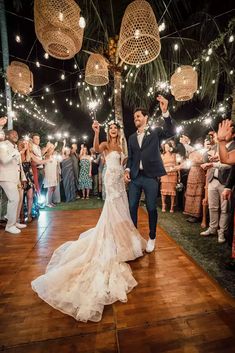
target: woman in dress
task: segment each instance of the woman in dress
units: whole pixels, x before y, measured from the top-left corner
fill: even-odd
[[[23,170],[26,178],[26,181],[24,189],[24,194],[26,195],[27,201],[27,223],[33,222],[32,221],[32,212],[33,200],[35,189],[34,175],[33,174],[32,163],[34,163],[36,167],[38,165],[42,165],[47,163],[47,161],[43,160],[41,160],[35,156],[32,152],[32,150],[31,141],[29,141],[25,139],[20,139],[18,142],[18,149],[21,155],[22,165]],[[22,205],[23,201],[23,194],[22,196],[22,201],[20,207],[21,209],[22,221],[24,221],[24,205]]]
[[[50,208],[57,206],[53,203],[53,197],[57,186],[59,182],[59,175],[58,171],[59,167],[58,160],[55,150],[56,146],[52,144],[48,150],[45,155],[45,157],[48,162],[45,166],[44,173],[45,174],[43,183],[45,189],[48,189],[47,194],[47,202],[46,206]]]
[[[141,236],[131,220],[124,180],[124,171],[122,165],[122,152],[119,142],[119,126],[113,122],[109,127],[108,141],[99,144],[99,124],[95,121],[92,128],[95,132],[94,147],[97,152],[105,154],[107,167],[105,176],[106,198],[101,215],[96,226],[80,235],[79,240],[66,242],[55,251],[47,267],[46,273],[32,282],[32,288],[43,300],[55,308],[73,317],[79,321],[87,322],[88,320],[97,322],[101,320],[104,306],[111,304],[118,300],[127,302],[127,295],[137,284],[130,267],[126,262],[142,256],[146,245],[146,241]]]
[[[185,203],[184,214],[190,216],[187,220],[188,222],[193,223],[199,222],[202,215],[202,201],[204,197],[205,193],[205,186],[206,178],[205,171],[201,167],[204,161],[203,158],[203,154],[199,150],[195,150],[189,154],[189,158],[187,162],[190,169],[187,182],[187,187],[185,195]]]
[[[162,208],[162,212],[166,212],[166,197],[169,196],[171,197],[171,203],[170,212],[173,213],[174,211],[175,200],[176,194],[176,188],[178,176],[178,172],[173,170],[176,165],[176,153],[174,153],[174,149],[172,144],[173,143],[169,142],[164,144],[163,149],[163,153],[162,158],[167,175],[161,177],[161,188]]]
[[[88,153],[88,149],[84,146],[81,150],[80,155],[80,164],[79,183],[79,189],[82,190],[82,199],[89,199],[90,190],[92,189],[92,173],[91,175],[92,169],[92,164],[91,157]]]
[[[64,140],[64,145],[62,151],[61,173],[62,175],[63,185],[65,194],[66,202],[74,201],[76,198],[76,191],[75,178],[73,165],[73,161],[71,157],[71,150],[69,147],[65,147],[65,142]]]

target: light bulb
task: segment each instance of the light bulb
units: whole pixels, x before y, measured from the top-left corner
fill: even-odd
[[[79,20],[79,24],[80,28],[83,28],[81,29],[85,28],[86,24],[85,18],[81,16]]]
[[[74,69],[77,69],[77,64],[74,64]]]
[[[18,35],[16,35],[15,39],[17,43],[20,43],[21,41],[21,37]]]
[[[61,76],[61,79],[64,80],[65,80],[65,76],[64,72]]]
[[[49,58],[49,54],[47,53],[45,53],[44,56],[45,59],[48,59]]]
[[[208,51],[208,55],[211,55],[213,51],[212,48],[209,48]]]
[[[177,51],[179,49],[179,45],[176,43],[174,46],[174,50]]]
[[[39,61],[36,61],[36,66],[39,67],[40,67],[40,65]]]
[[[234,41],[234,35],[232,35],[229,37],[229,41],[230,43]]]
[[[140,30],[138,29],[136,29],[134,35],[135,39],[139,39],[140,35]]]

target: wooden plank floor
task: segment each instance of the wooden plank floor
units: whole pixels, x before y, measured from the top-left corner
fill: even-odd
[[[134,274],[139,284],[128,296],[128,302],[124,304],[119,302],[105,308],[102,321],[98,323],[80,323],[54,309],[39,299],[30,286],[31,280],[42,274],[54,249],[66,241],[76,239],[79,233],[95,225],[101,210],[83,210],[81,211],[66,211],[42,212],[39,221],[33,223],[18,236],[14,237],[4,232],[3,228],[0,229],[0,351],[12,353],[67,353],[120,352],[151,353],[155,352],[182,353],[230,353],[235,352],[235,301],[226,294],[192,261],[161,228],[158,233],[158,246],[155,252],[131,263]],[[146,235],[148,230],[146,213],[141,209],[139,227],[142,234]]]

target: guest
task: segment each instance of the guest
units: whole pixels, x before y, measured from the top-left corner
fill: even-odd
[[[83,147],[80,154],[80,165],[79,184],[79,189],[82,190],[82,199],[89,199],[89,195],[90,191],[92,188],[92,179],[91,170],[92,166],[90,154],[89,156],[87,147]]]
[[[45,148],[41,149],[40,146],[40,135],[36,133],[33,133],[32,136],[32,142],[33,142],[32,146],[32,150],[36,158],[37,158],[40,160],[44,159],[43,158],[43,157],[50,147],[51,143],[49,141],[47,144]],[[34,183],[39,185],[39,193],[41,193],[42,186],[44,178],[43,164],[38,165],[37,163],[36,167],[37,169],[37,173],[34,173],[35,177],[34,180],[36,182]]]
[[[48,189],[47,194],[47,202],[46,206],[50,208],[57,206],[53,203],[53,197],[57,186],[59,182],[58,174],[58,160],[55,151],[56,145],[51,144],[50,148],[46,151],[45,157],[48,162],[45,166],[45,175],[43,183],[45,189]]]
[[[235,150],[228,151],[226,145],[231,138],[231,136],[234,136],[234,126],[232,120],[224,120],[219,126],[218,135],[219,153],[221,162],[226,163],[232,166],[222,195],[224,200],[230,200],[232,196],[232,189],[234,189],[235,183]],[[233,226],[231,229],[233,233],[232,246],[232,250],[231,259],[225,264],[225,268],[231,271],[235,271],[235,223],[234,200],[234,196],[233,198]]]
[[[0,185],[0,221],[5,221],[5,216],[7,212],[7,202],[8,200],[6,195],[2,187]],[[7,122],[7,117],[0,117],[0,142],[5,140],[5,134],[3,129]]]
[[[204,197],[205,191],[205,171],[201,168],[201,164],[203,164],[203,156],[201,152],[197,150],[189,153],[189,158],[186,164],[186,166],[188,162],[190,170],[187,181],[187,186],[185,196],[185,203],[184,214],[190,216],[187,220],[188,222],[193,223],[198,222],[201,217],[202,213],[202,201]]]
[[[8,199],[7,210],[7,222],[5,230],[10,233],[15,234],[19,234],[26,225],[18,223],[17,217],[19,213],[19,206],[20,196],[22,185],[26,180],[22,166],[20,154],[18,150],[16,145],[18,140],[18,136],[17,131],[11,130],[6,133],[6,141],[0,142],[0,185],[3,189],[6,194]]]
[[[162,208],[162,212],[166,212],[166,196],[170,196],[171,198],[171,205],[170,212],[173,213],[174,211],[175,200],[176,192],[176,188],[178,176],[178,172],[176,171],[171,171],[175,168],[176,164],[176,154],[174,151],[173,144],[170,142],[168,142],[163,145],[163,151],[162,158],[165,169],[167,173],[167,175],[161,177],[161,188]]]
[[[76,143],[73,143],[71,147],[71,156],[73,164],[74,173],[75,179],[75,183],[77,196],[78,200],[80,198],[79,193],[79,155],[77,151],[78,149],[78,147]]]
[[[91,172],[92,176],[93,194],[93,195],[98,197],[99,196],[99,192],[98,188],[99,184],[99,171],[100,155],[95,152],[94,148],[92,148],[90,149],[92,164],[92,168]]]
[[[219,160],[219,154],[217,153],[210,162],[206,163],[202,166],[205,170],[208,170],[208,198],[210,219],[209,228],[205,231],[200,233],[203,236],[218,235],[218,242],[223,244],[226,240],[225,235],[228,229],[229,219],[229,202],[222,197],[223,192],[230,172],[231,167],[227,164],[221,163]],[[228,137],[225,144],[225,148],[228,153],[235,150],[235,143],[233,140],[235,134],[231,133]],[[223,161],[223,156],[220,155],[221,161]]]
[[[64,143],[62,151],[61,173],[62,177],[63,185],[65,194],[66,202],[74,201],[76,198],[76,193],[75,178],[73,165],[73,161],[71,157],[71,150],[69,147],[65,147],[65,143]]]

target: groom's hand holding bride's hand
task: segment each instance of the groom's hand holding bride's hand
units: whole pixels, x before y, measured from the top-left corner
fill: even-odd
[[[124,180],[127,185],[131,180],[130,175],[130,171],[129,170],[125,170],[124,175]]]
[[[160,108],[163,114],[167,112],[168,110],[168,100],[162,96],[160,95],[159,94],[156,98],[156,99],[160,104]]]
[[[98,134],[100,130],[100,126],[97,120],[94,120],[93,125],[92,123],[92,128],[94,132]]]

